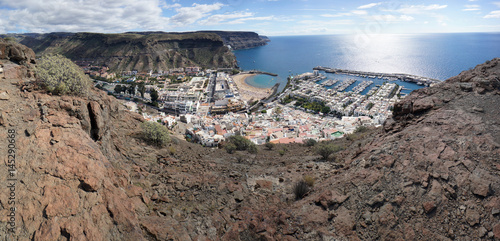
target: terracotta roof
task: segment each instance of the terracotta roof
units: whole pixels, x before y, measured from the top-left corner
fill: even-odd
[[[290,138],[290,137],[288,138],[280,138],[279,141],[280,144],[288,144],[293,143],[295,142],[295,138]]]

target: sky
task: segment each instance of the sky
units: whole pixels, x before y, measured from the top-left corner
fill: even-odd
[[[359,33],[372,34],[434,33],[457,32],[500,32],[500,0],[461,0],[445,1],[441,0],[401,1],[378,1],[364,0],[358,1],[316,0],[202,0],[195,1],[186,0],[0,0],[0,33],[20,33],[33,32],[37,33],[60,32],[93,32],[116,33],[131,31],[154,31],[177,32],[204,30],[252,31],[269,36],[342,34],[355,34]]]

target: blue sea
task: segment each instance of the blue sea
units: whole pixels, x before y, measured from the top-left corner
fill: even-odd
[[[241,69],[246,70],[256,69],[278,74],[278,77],[261,75],[246,80],[250,85],[266,88],[271,87],[276,83],[280,83],[280,91],[286,84],[286,80],[289,75],[294,75],[313,71],[313,67],[317,66],[384,73],[404,73],[427,77],[440,80],[445,80],[486,61],[500,56],[500,33],[448,33],[444,34],[405,34],[391,35],[387,34],[373,35],[289,36],[281,36],[271,37],[268,45],[255,48],[233,51]],[[403,83],[408,92],[422,87],[414,84]],[[344,79],[348,76],[326,74],[328,78]],[[357,78],[358,82],[365,79]],[[372,80],[378,84],[378,80]]]

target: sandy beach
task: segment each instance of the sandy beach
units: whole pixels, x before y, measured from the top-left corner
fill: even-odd
[[[271,88],[259,88],[252,86],[248,85],[245,81],[246,78],[251,77],[257,75],[255,74],[238,74],[233,76],[232,75],[233,80],[238,87],[240,95],[244,101],[248,101],[252,99],[255,101],[256,100],[260,100],[260,99],[268,97],[272,93]]]

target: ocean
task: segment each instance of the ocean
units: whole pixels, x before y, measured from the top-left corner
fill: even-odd
[[[311,69],[316,66],[385,73],[406,73],[441,80],[445,80],[486,61],[500,56],[500,33],[447,33],[445,34],[403,34],[393,35],[385,34],[368,36],[358,35],[302,36],[283,36],[269,37],[271,41],[268,45],[255,48],[233,51],[238,61],[239,67],[244,70],[250,70],[255,69],[278,74],[278,77],[262,75],[247,79],[247,83],[256,87],[267,88],[271,87],[276,83],[280,83],[279,91],[284,88],[288,76],[314,71]],[[422,87],[415,84],[403,83],[407,90],[406,94],[413,90]],[[347,76],[327,74],[327,78],[344,79]],[[375,84],[381,81],[374,79]],[[362,81],[361,77],[358,81]]]

